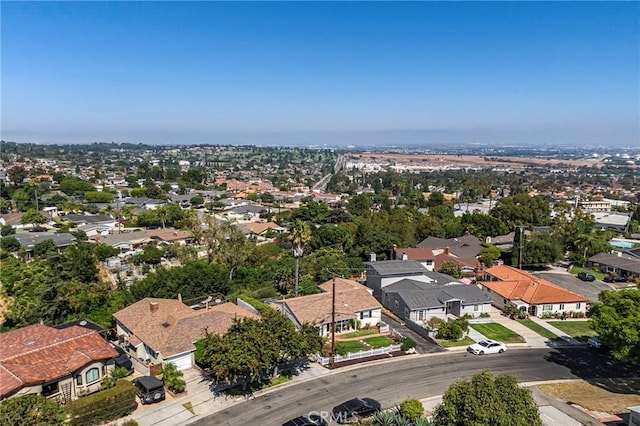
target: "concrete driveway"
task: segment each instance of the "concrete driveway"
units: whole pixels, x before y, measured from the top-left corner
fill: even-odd
[[[585,297],[591,301],[597,301],[599,293],[604,290],[609,290],[613,289],[605,283],[598,280],[591,282],[583,281],[568,272],[548,271],[542,271],[538,272],[533,272],[533,274],[545,279],[561,287]]]
[[[430,342],[407,327],[403,325],[394,319],[382,313],[382,321],[389,325],[391,329],[397,330],[401,335],[412,338],[416,343],[416,351],[419,353],[432,353],[445,352],[446,350],[441,347]]]

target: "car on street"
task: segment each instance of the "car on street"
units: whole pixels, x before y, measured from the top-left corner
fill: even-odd
[[[625,277],[608,275],[609,276],[604,277],[603,281],[608,283],[612,283],[617,282],[622,283],[627,282],[627,279]]]
[[[501,342],[488,339],[483,340],[471,345],[467,349],[467,351],[473,354],[477,355],[481,355],[497,353],[502,353],[507,350],[506,345]]]
[[[281,426],[328,426],[327,422],[321,415],[317,414],[310,414],[309,415],[305,415],[289,420]]]
[[[165,399],[165,391],[163,382],[154,376],[142,376],[134,379],[132,382],[136,388],[136,394],[143,405],[161,401]]]
[[[587,340],[587,344],[592,348],[596,349],[600,349],[602,347],[602,343],[600,339],[596,337],[592,337]]]
[[[583,281],[595,281],[596,279],[595,275],[591,273],[583,272],[581,272],[577,274],[577,278],[578,278]]]
[[[372,415],[381,409],[381,404],[376,400],[369,398],[355,398],[334,407],[332,411],[332,418],[337,422],[341,424],[350,423],[355,421],[363,417],[367,417]]]

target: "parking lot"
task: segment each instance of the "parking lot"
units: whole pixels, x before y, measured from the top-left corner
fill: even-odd
[[[599,293],[604,290],[611,290],[612,288],[604,282],[598,280],[591,282],[583,281],[568,273],[549,271],[541,271],[533,273],[557,285],[587,298],[591,301],[597,301]]]

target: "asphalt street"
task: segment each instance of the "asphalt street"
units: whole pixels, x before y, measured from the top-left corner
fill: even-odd
[[[520,382],[528,382],[561,379],[586,379],[608,377],[634,377],[639,374],[631,366],[615,362],[607,356],[584,347],[576,348],[542,349],[525,349],[508,351],[500,355],[474,356],[465,352],[431,356],[416,355],[346,370],[339,370],[334,374],[282,388],[238,404],[224,410],[202,418],[191,424],[240,426],[253,425],[280,425],[290,419],[313,411],[328,412],[336,405],[354,397],[371,397],[380,401],[383,407],[392,407],[408,397],[420,399],[443,394],[450,384],[460,379],[466,379],[484,370],[497,374],[515,375]]]
[[[540,272],[534,272],[534,274],[568,290],[583,296],[592,301],[597,301],[599,293],[604,290],[612,290],[606,283],[597,280],[592,282],[583,281],[570,274],[566,273],[550,272],[542,271]]]

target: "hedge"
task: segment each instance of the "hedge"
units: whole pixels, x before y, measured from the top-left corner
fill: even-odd
[[[67,404],[65,408],[69,416],[70,424],[74,426],[90,426],[114,420],[125,416],[131,413],[136,407],[136,390],[133,384],[127,380],[122,379],[117,382],[115,387],[90,395],[80,398]]]

